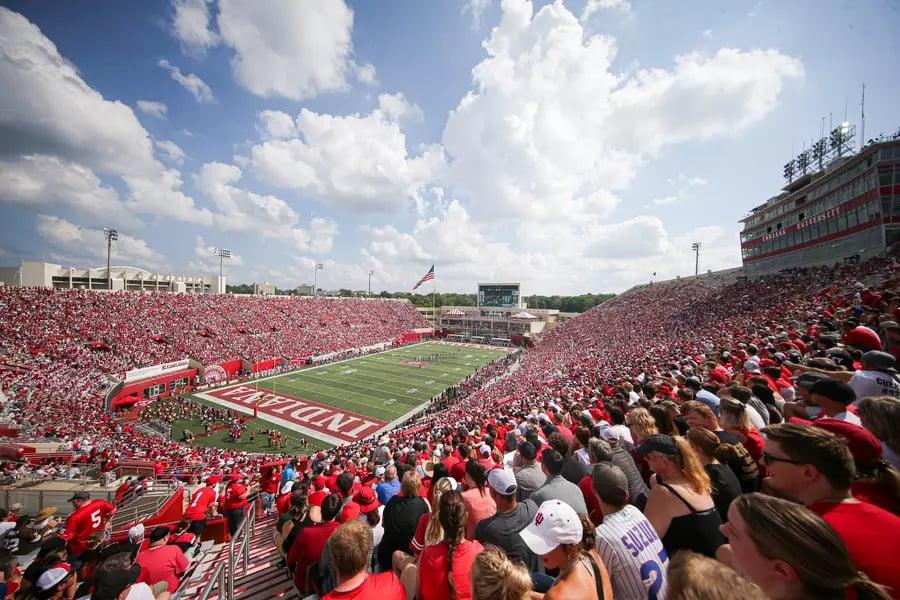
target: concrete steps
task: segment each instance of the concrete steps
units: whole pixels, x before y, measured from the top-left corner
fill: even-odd
[[[235,582],[235,598],[242,600],[262,600],[271,599],[296,600],[300,598],[286,569],[277,565],[280,559],[274,547],[273,537],[275,517],[263,517],[258,519],[251,535],[247,573],[241,573],[241,564],[239,560],[236,566],[237,574]],[[224,544],[218,551],[214,549],[205,556],[195,572],[183,598],[196,598],[207,583],[216,563],[227,560],[228,545]],[[210,595],[210,600],[220,600],[217,592]]]

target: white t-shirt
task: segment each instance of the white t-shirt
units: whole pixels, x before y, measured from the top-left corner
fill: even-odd
[[[639,509],[631,505],[627,505],[620,510],[604,516],[604,522],[596,529],[596,548],[610,575],[616,600],[645,600],[649,597],[664,600],[666,595],[666,573],[668,565],[668,557],[662,543],[652,525]]]
[[[890,374],[878,371],[867,371],[861,370],[855,372],[847,384],[856,392],[857,402],[863,398],[877,396],[892,396],[896,398],[900,398],[900,384],[896,379],[892,378]]]
[[[756,430],[761,430],[767,426],[761,415],[753,408],[748,404],[743,407],[746,414],[747,414],[752,425]]]
[[[125,600],[154,600],[154,596],[151,587],[145,583],[142,582],[131,585]]]

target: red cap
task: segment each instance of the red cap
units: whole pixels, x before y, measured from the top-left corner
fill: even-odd
[[[236,473],[231,473],[229,476],[229,480],[232,482],[237,482],[241,480],[243,476],[239,473],[234,472]]]
[[[207,477],[206,482],[209,485],[213,485],[217,484],[221,481],[221,477],[217,475],[215,475]]]
[[[773,360],[769,358],[765,358],[759,361],[759,365],[761,368],[766,367],[773,367],[777,366],[777,363]]]
[[[865,326],[858,326],[848,332],[844,337],[844,343],[850,345],[858,347],[866,351],[873,350],[882,350],[883,348],[881,340],[877,333],[871,329]]]
[[[326,478],[320,474],[313,479],[313,483],[314,487],[318,490],[324,489],[326,485]]]
[[[380,506],[376,492],[370,486],[363,486],[356,494],[353,498],[354,502],[358,504],[362,513],[366,514],[376,509]]]
[[[865,464],[880,459],[883,451],[881,444],[877,437],[868,430],[858,425],[849,422],[827,417],[822,417],[813,422],[799,418],[793,417],[788,420],[790,423],[815,426],[829,431],[844,438],[855,462],[859,464]]]
[[[360,505],[354,502],[349,502],[348,504],[344,505],[338,518],[339,523],[343,523],[358,518],[361,512],[361,508]]]

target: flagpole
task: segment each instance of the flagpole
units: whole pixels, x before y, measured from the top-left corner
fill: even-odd
[[[432,278],[433,289],[432,300],[432,314],[433,336],[436,328],[437,321],[435,311],[435,294],[436,286],[434,276]]]

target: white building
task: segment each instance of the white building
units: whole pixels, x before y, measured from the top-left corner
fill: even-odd
[[[152,291],[186,293],[225,293],[226,278],[218,276],[205,276],[152,272],[131,266],[112,266],[109,271],[104,267],[87,268],[75,267],[62,267],[61,265],[38,261],[22,261],[16,278],[10,275],[15,268],[0,268],[0,273],[10,273],[2,281],[7,285],[16,285],[26,287],[41,287],[59,289],[82,289],[124,291]]]

